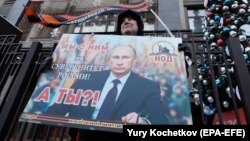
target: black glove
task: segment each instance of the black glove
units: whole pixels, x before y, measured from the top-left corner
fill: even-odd
[[[189,65],[193,64],[192,63],[191,58],[192,60],[192,55],[190,47],[189,48],[186,44],[182,43],[179,43],[178,45],[178,49],[179,51],[183,51],[184,52],[185,62],[186,69],[187,77],[189,76],[189,72],[188,71]]]
[[[192,59],[192,56],[190,46],[189,48],[186,44],[182,43],[179,43],[178,46],[178,50],[180,51],[184,51],[184,55],[190,57],[188,58]]]

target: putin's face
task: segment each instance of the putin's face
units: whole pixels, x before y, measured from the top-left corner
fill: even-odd
[[[121,25],[121,34],[124,35],[137,35],[138,31],[138,26],[136,20],[135,20],[131,18],[127,17],[128,18],[124,18],[123,21]]]
[[[121,78],[122,77],[130,72],[136,60],[136,56],[135,52],[132,47],[128,46],[121,46],[114,48],[111,53],[111,55],[109,59],[109,65],[112,72],[117,78]]]

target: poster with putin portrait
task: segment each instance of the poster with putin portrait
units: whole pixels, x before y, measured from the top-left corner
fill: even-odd
[[[192,124],[192,120],[186,71],[183,52],[178,52],[178,44],[182,42],[181,38],[156,37],[146,36],[95,35],[90,34],[64,34],[61,38],[52,56],[53,61],[49,69],[43,72],[40,76],[32,95],[21,116],[19,121],[80,128],[119,132],[122,132],[123,125],[131,124],[154,125],[171,125],[178,124],[185,125]]]

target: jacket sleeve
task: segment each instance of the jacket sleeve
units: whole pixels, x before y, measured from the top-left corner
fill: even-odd
[[[162,101],[161,102],[160,95],[160,87],[157,83],[153,82],[152,83],[148,85],[151,85],[146,87],[148,87],[148,91],[147,96],[145,102],[146,103],[145,106],[144,111],[146,111],[142,113],[142,116],[148,120],[151,124],[169,124],[169,121],[165,113],[165,112]]]

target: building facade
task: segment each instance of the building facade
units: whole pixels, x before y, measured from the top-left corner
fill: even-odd
[[[107,14],[109,15],[98,16],[83,23],[72,25],[66,26],[62,26],[58,28],[54,29],[35,24],[31,25],[24,14],[24,5],[30,6],[35,9],[39,13],[44,13],[54,15],[58,14],[79,15],[99,7],[106,6],[122,4],[128,4],[140,2],[142,0],[95,0],[91,1],[87,0],[40,0],[37,2],[36,0],[32,1],[24,0],[5,0],[0,3],[0,15],[2,15],[13,24],[18,26],[24,33],[22,41],[37,39],[56,40],[60,38],[63,33],[77,33],[100,32],[113,32],[115,28],[115,24],[117,16],[117,13]],[[196,32],[201,32],[201,28],[203,20],[205,15],[205,11],[203,5],[203,1],[197,0],[148,0],[154,5],[150,8],[154,10],[166,26],[171,30],[183,30],[190,29]],[[163,26],[150,11],[141,13],[145,24],[145,31],[167,30]]]

